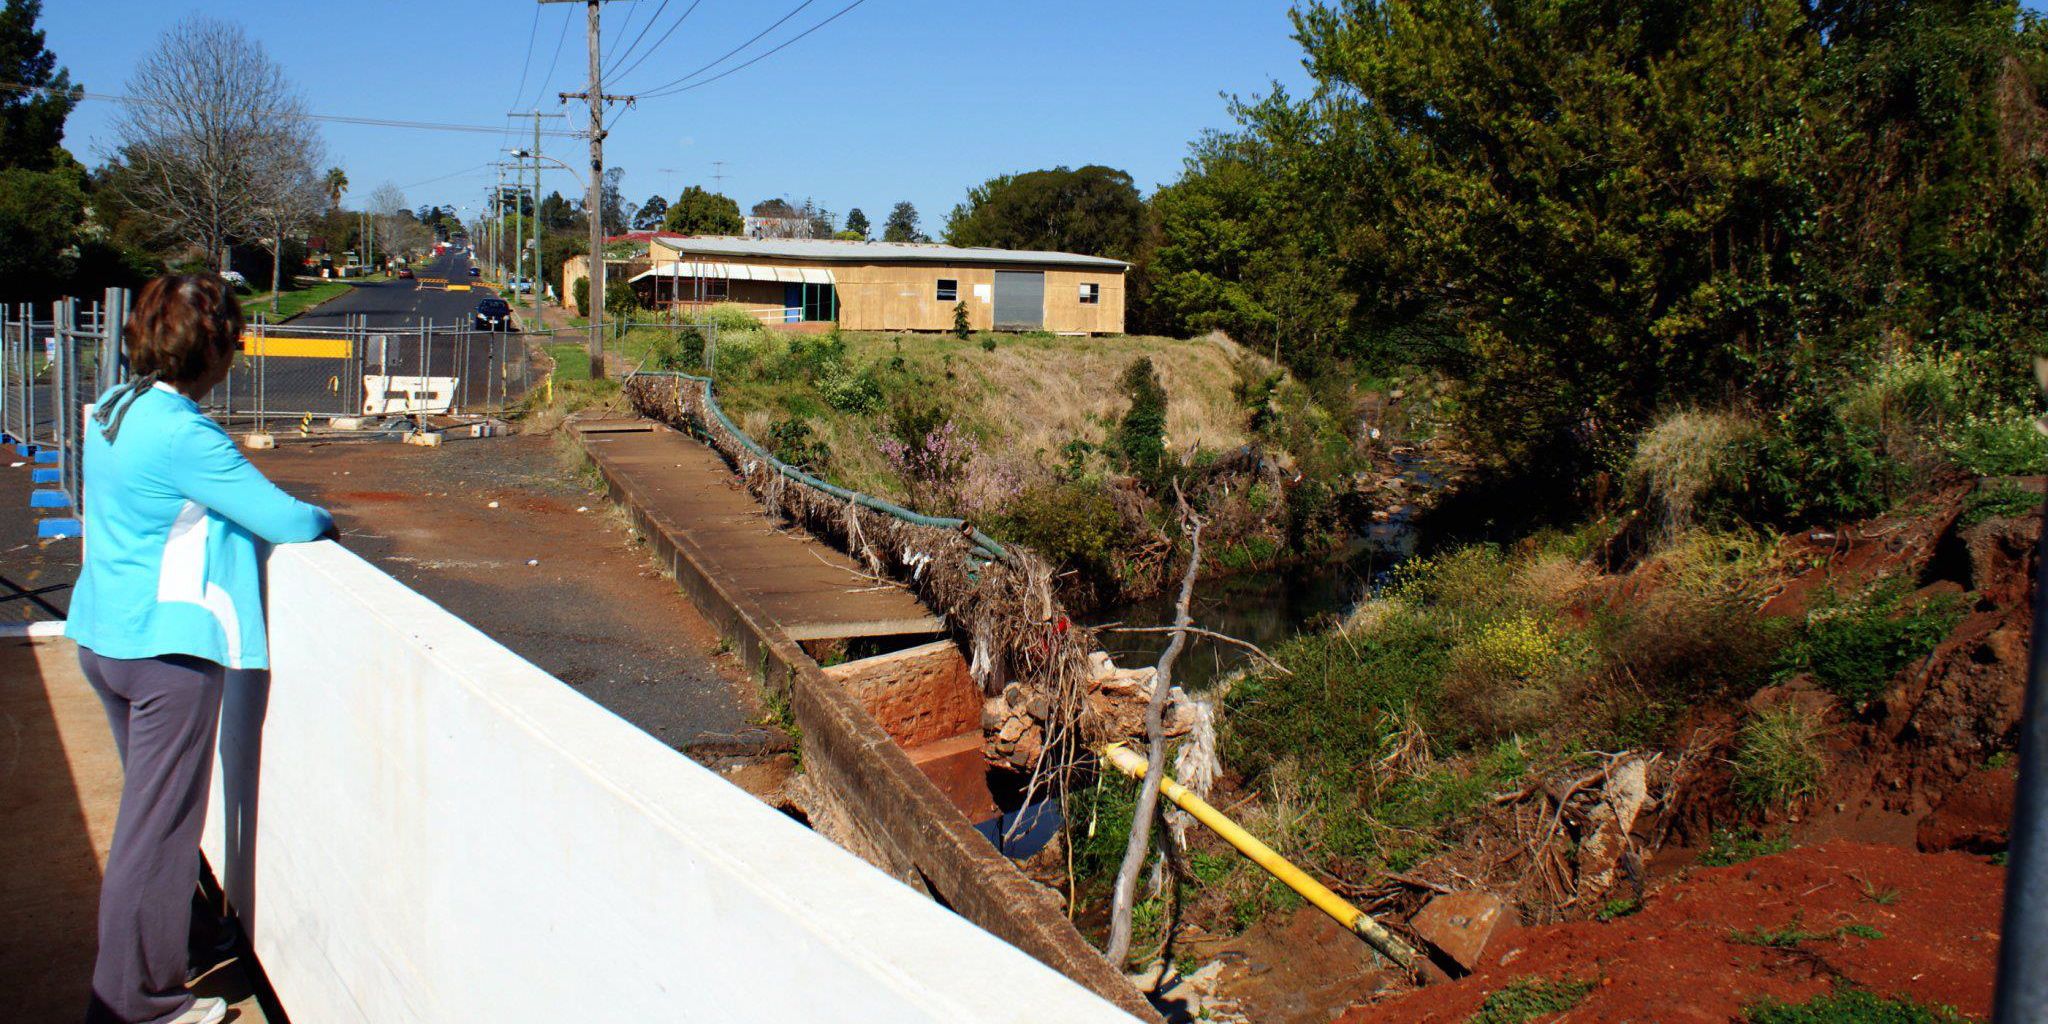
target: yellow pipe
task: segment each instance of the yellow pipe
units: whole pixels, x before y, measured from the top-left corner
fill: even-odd
[[[1160,792],[1265,870],[1400,966],[1413,971],[1418,960],[1414,949],[1383,926],[1299,868],[1202,799],[1171,778],[1162,776]],[[1149,769],[1146,758],[1118,743],[1109,743],[1100,751],[1105,764],[1141,780]]]

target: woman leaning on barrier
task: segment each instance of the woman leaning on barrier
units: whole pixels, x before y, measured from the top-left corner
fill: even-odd
[[[192,901],[225,670],[268,667],[260,572],[265,544],[312,541],[334,531],[329,513],[288,496],[254,468],[196,402],[226,378],[244,323],[232,291],[215,274],[163,276],[143,288],[126,325],[124,347],[132,379],[100,395],[85,431],[83,561],[65,632],[79,644],[82,668],[104,704],[126,770],[121,802],[102,885],[90,1021],[213,1024],[226,1015],[221,999],[196,999],[186,988]]]

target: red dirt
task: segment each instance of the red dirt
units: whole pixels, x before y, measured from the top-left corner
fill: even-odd
[[[2004,872],[1985,858],[1961,853],[1919,854],[1901,848],[1836,841],[1721,868],[1703,869],[1650,895],[1639,913],[1607,923],[1584,921],[1524,929],[1494,941],[1475,975],[1351,1009],[1338,1020],[1343,1024],[1461,1024],[1477,1012],[1488,994],[1523,978],[1593,980],[1594,990],[1569,1014],[1541,1019],[1587,1024],[1634,1022],[1724,1022],[1738,1020],[1745,1007],[1766,996],[1797,1003],[1825,994],[1840,980],[1887,995],[1902,995],[1980,1016],[1988,1013],[1996,962]],[[1875,927],[1884,938],[1844,936],[1810,939],[1785,950],[1737,941],[1735,934],[1791,928],[1823,934],[1853,923]]]

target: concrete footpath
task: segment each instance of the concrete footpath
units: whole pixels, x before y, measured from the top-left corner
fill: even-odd
[[[0,638],[0,726],[9,738],[0,748],[0,874],[0,976],[9,992],[7,1018],[22,1021],[81,1020],[88,1004],[96,941],[98,889],[120,802],[123,772],[103,708],[78,668],[75,645],[60,639],[35,641]],[[233,960],[211,971],[194,987],[198,994],[228,998],[233,1008],[228,1019],[248,1024],[270,1019],[258,1004],[248,977]]]

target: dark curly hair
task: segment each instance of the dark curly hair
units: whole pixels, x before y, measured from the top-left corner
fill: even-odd
[[[163,276],[149,282],[138,296],[126,322],[124,348],[133,374],[150,375],[174,386],[201,381],[239,348],[244,321],[238,302],[224,280],[214,273]]]

